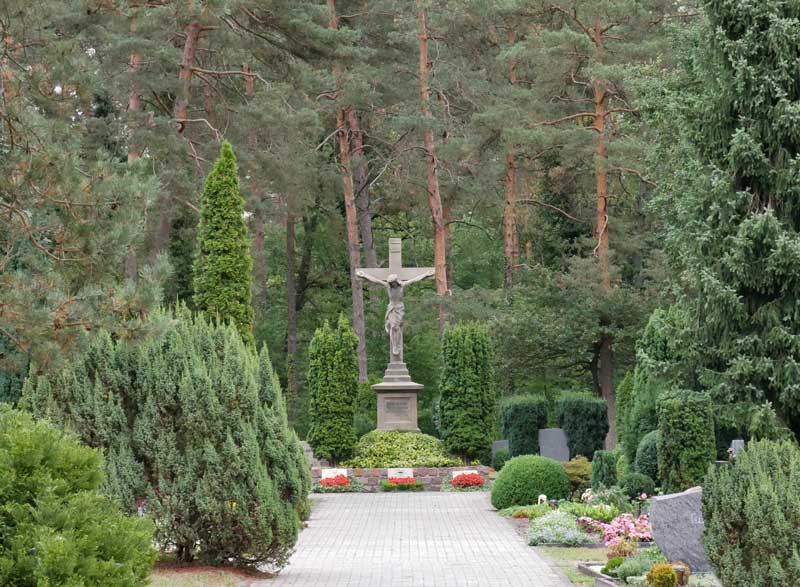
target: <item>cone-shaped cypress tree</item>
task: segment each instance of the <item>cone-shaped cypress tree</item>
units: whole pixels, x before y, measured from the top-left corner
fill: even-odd
[[[351,456],[357,440],[353,421],[358,384],[357,337],[345,318],[340,316],[336,329],[332,329],[327,321],[316,331],[309,348],[309,361],[308,384],[310,399],[310,412],[311,424],[308,437],[317,457],[337,463]]]
[[[105,491],[130,510],[143,498],[156,522],[156,543],[176,546],[180,560],[200,559],[213,564],[231,560],[243,565],[283,564],[296,540],[301,516],[308,515],[309,470],[296,436],[289,427],[280,388],[265,349],[257,358],[231,324],[214,325],[180,307],[174,312],[155,316],[149,325],[155,334],[141,344],[113,340],[104,332],[95,337],[85,355],[66,365],[52,383],[48,377],[29,377],[25,384],[21,403],[38,417],[46,416],[77,431],[85,443],[107,451]]]
[[[193,297],[194,307],[235,325],[246,342],[252,343],[254,311],[251,303],[252,261],[248,236],[244,216],[244,201],[239,192],[238,168],[232,146],[226,140],[221,147],[220,155],[207,179],[201,200],[201,210],[197,241],[197,254],[194,266]]]
[[[447,449],[467,459],[479,458],[488,459],[492,440],[496,406],[491,339],[486,328],[477,324],[471,323],[458,325],[446,331],[442,341],[443,368],[439,387],[441,392],[440,409],[440,433]]]

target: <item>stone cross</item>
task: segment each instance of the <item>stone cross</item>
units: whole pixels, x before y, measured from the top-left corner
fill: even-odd
[[[389,268],[366,268],[357,271],[357,276],[385,287],[389,295],[389,302],[385,316],[385,330],[390,338],[390,363],[403,363],[403,339],[404,311],[403,294],[406,286],[423,280],[436,274],[433,267],[402,267],[402,238],[389,238]]]
[[[378,430],[397,430],[418,431],[417,420],[417,393],[422,390],[423,386],[412,381],[403,359],[404,295],[405,287],[433,276],[435,272],[433,268],[402,267],[402,242],[400,238],[389,238],[389,268],[368,268],[357,270],[357,276],[385,287],[389,295],[389,302],[385,316],[385,329],[390,339],[390,360],[381,383],[371,386],[378,395]]]

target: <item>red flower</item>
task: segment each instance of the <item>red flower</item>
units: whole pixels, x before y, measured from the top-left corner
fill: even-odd
[[[411,485],[416,484],[416,479],[412,477],[405,477],[401,478],[393,477],[388,479],[388,483],[392,485]]]
[[[468,473],[466,474],[459,474],[454,477],[451,482],[451,486],[459,488],[478,487],[482,487],[485,483],[483,478],[478,473]]]
[[[321,480],[320,485],[325,487],[342,486],[349,486],[349,477],[340,474],[333,477],[329,477]]]

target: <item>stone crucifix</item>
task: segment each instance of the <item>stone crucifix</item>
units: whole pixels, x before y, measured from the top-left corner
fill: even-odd
[[[389,296],[389,302],[385,316],[385,330],[390,336],[390,363],[403,364],[403,342],[404,308],[403,297],[406,286],[434,276],[434,268],[426,267],[418,268],[402,267],[402,238],[389,238],[389,268],[367,268],[356,271],[357,276],[382,286],[386,288]]]
[[[390,338],[390,360],[381,382],[372,386],[377,395],[377,430],[389,430],[419,431],[418,425],[417,394],[423,389],[423,385],[413,382],[403,359],[403,345],[404,307],[403,298],[405,287],[433,276],[435,272],[433,268],[411,268],[402,266],[402,242],[400,238],[389,238],[389,268],[367,268],[356,271],[356,276],[385,287],[389,295],[389,302],[385,316],[385,329]]]

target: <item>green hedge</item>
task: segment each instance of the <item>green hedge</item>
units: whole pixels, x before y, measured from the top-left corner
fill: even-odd
[[[101,585],[107,587],[145,587],[156,557],[153,545],[153,526],[150,519],[123,515],[113,503],[99,491],[103,476],[103,459],[100,452],[81,445],[74,436],[66,434],[45,422],[34,422],[31,416],[0,404],[0,585],[17,586]]]
[[[493,467],[496,471],[500,471],[508,460],[512,457],[509,451],[505,449],[502,449],[497,451],[493,458]]]
[[[309,347],[308,387],[310,398],[309,410],[311,425],[307,436],[317,458],[325,459],[335,464],[352,456],[357,439],[354,424],[355,407],[358,390],[357,337],[345,318],[340,316],[336,328],[332,329],[327,321],[315,332]]]
[[[571,487],[569,478],[561,463],[544,457],[532,455],[525,455],[513,458],[507,462],[499,474],[491,490],[491,497],[492,505],[497,509],[502,509],[516,505],[529,505],[537,503],[538,496],[544,494],[549,499],[564,499],[569,496]]]
[[[514,456],[529,454],[538,454],[539,450],[538,435],[539,428],[547,428],[548,414],[548,404],[546,398],[539,396],[516,396],[504,400],[500,406],[500,423],[503,437],[509,441],[509,452]]]
[[[800,584],[800,558],[797,551],[800,540],[800,449],[792,442],[756,441],[748,444],[745,449],[739,452],[733,465],[711,469],[705,481],[703,495],[703,508],[705,523],[704,541],[707,555],[723,585],[734,587],[780,587]]]
[[[356,445],[353,458],[346,462],[346,466],[356,468],[417,467],[445,467],[461,465],[461,461],[452,457],[447,453],[441,440],[423,433],[392,431],[380,431],[376,430],[368,433],[361,438]]]
[[[611,451],[598,450],[594,453],[592,461],[592,488],[596,490],[602,487],[611,487],[617,484],[616,465],[617,465],[618,453]]]
[[[566,432],[571,457],[580,455],[591,458],[595,451],[602,449],[609,426],[607,411],[607,402],[600,398],[579,394],[566,394],[555,401],[555,417],[558,424]]]
[[[493,352],[492,343],[487,327],[476,323],[463,323],[446,330],[442,340],[442,356],[443,366],[439,383],[440,397],[439,405],[441,438],[450,452],[471,460],[476,458],[485,462],[489,462],[496,418],[496,405],[497,399],[493,366]]]
[[[634,467],[635,472],[646,475],[654,480],[658,478],[658,440],[659,434],[657,429],[644,436],[640,442],[636,452],[636,457]]]
[[[659,400],[658,405],[659,430],[658,445],[659,477],[664,490],[670,492],[678,492],[701,484],[709,465],[714,461],[716,452],[712,401],[707,394],[681,390],[674,390],[665,393]]]

